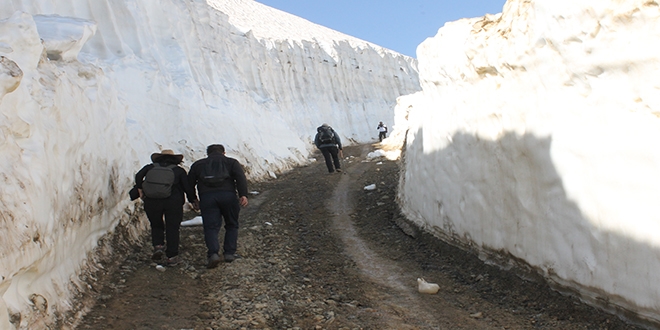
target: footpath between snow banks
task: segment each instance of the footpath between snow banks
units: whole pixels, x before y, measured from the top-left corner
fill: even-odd
[[[144,237],[141,248],[118,253],[116,270],[100,275],[90,300],[97,302],[76,329],[398,329],[599,329],[639,329],[618,319],[551,290],[543,281],[524,280],[512,273],[481,262],[476,256],[444,243],[406,222],[400,215],[395,202],[399,168],[397,164],[383,159],[366,160],[365,156],[374,146],[345,147],[344,174],[328,174],[321,160],[297,169],[275,180],[250,185],[250,191],[259,192],[250,199],[250,205],[242,210],[238,252],[242,258],[213,270],[205,269],[205,249],[201,227],[184,227],[182,234],[182,264],[159,272],[149,258],[151,251],[148,237]],[[420,294],[417,290],[417,277],[438,283],[441,289],[436,295]],[[377,185],[373,191],[363,189],[372,184]]]

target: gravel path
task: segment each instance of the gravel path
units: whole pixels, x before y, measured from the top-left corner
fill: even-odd
[[[328,174],[321,157],[310,166],[296,169],[273,181],[250,184],[249,190],[259,192],[250,199],[250,205],[241,211],[238,254],[243,258],[211,270],[205,268],[205,249],[201,227],[184,227],[181,236],[181,264],[161,272],[149,258],[151,250],[148,237],[144,237],[142,245],[115,257],[117,268],[109,263],[90,296],[96,303],[78,325],[78,329],[639,329],[632,325],[559,294],[540,281],[524,280],[514,274],[486,264],[470,253],[444,243],[411,225],[401,218],[395,202],[398,168],[396,163],[384,160],[366,161],[364,156],[376,146],[364,145],[344,149],[343,173]],[[419,276],[439,285],[441,290],[435,295],[421,294],[416,290]],[[362,188],[375,183],[377,190],[367,191]]]

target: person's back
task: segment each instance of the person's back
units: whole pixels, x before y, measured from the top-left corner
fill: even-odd
[[[135,187],[138,192],[139,197],[143,199],[143,206],[151,226],[152,244],[154,248],[152,259],[158,263],[164,254],[167,258],[165,264],[171,266],[178,264],[179,242],[179,228],[183,217],[184,193],[186,194],[190,203],[197,204],[197,199],[193,187],[189,184],[185,170],[179,166],[183,159],[183,154],[176,154],[171,150],[167,149],[151,155],[152,163],[144,166],[135,176]]]
[[[339,153],[342,149],[341,139],[334,129],[327,124],[323,124],[317,128],[317,133],[315,137],[314,142],[317,147],[323,154],[329,173],[337,172],[341,172],[339,157]]]
[[[228,157],[218,152],[207,155],[207,157],[196,161],[191,167],[188,176],[193,187],[196,183],[199,195],[210,191],[238,191],[239,195],[243,196],[247,196],[247,180],[241,165],[236,159]],[[221,172],[226,171],[224,174],[218,173],[212,173],[215,171]],[[224,179],[216,178],[224,175]]]
[[[194,162],[188,174],[188,178],[192,186],[196,186],[199,193],[199,204],[194,207],[201,210],[208,261],[207,268],[216,268],[222,259],[219,255],[220,249],[218,234],[224,221],[225,235],[223,243],[223,254],[225,262],[230,262],[236,259],[240,207],[248,205],[247,192],[247,180],[241,164],[235,159],[225,156],[224,146],[216,144],[207,147],[207,157]]]
[[[326,124],[322,124],[324,125],[317,127],[317,132],[314,143],[319,148],[334,146],[338,146],[341,147],[341,140],[339,136],[333,128]]]

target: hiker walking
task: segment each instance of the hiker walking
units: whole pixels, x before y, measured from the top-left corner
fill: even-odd
[[[387,127],[382,121],[378,123],[377,129],[379,132],[379,140],[381,143],[383,139],[386,138],[386,134],[388,131]]]
[[[240,208],[248,205],[247,190],[247,180],[241,164],[235,159],[226,157],[224,145],[214,144],[207,147],[207,157],[196,161],[191,167],[188,176],[190,182],[193,187],[197,186],[199,194],[199,203],[195,207],[201,210],[205,241],[207,248],[207,268],[216,268],[221,261],[231,262],[238,258],[236,254],[239,224],[238,220]],[[223,258],[219,257],[220,249],[218,235],[224,218],[225,233],[223,247]]]
[[[179,262],[180,225],[183,219],[184,192],[186,194],[189,202],[195,204],[197,200],[195,192],[189,183],[185,170],[179,166],[183,159],[183,155],[175,154],[172,150],[167,149],[151,155],[152,164],[145,165],[135,176],[135,184],[140,197],[143,201],[144,209],[150,223],[153,249],[152,260],[160,262],[163,256],[167,256],[164,265],[173,266]]]
[[[341,140],[338,134],[329,125],[324,123],[319,127],[317,129],[317,133],[315,137],[314,143],[318,149],[322,152],[329,173],[337,172],[341,172],[339,158],[342,148]]]

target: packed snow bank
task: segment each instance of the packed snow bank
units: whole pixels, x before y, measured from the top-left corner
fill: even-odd
[[[316,126],[326,122],[334,126],[347,144],[374,141],[374,124],[391,119],[396,97],[420,90],[414,59],[316,25],[249,0],[211,1],[129,1],[43,0],[11,1],[0,8],[0,45],[0,151],[7,161],[0,165],[3,183],[1,227],[5,229],[0,253],[0,329],[63,327],[76,320],[66,316],[72,309],[80,314],[84,309],[73,305],[75,295],[88,289],[82,276],[98,268],[98,254],[110,253],[112,246],[99,243],[100,238],[115,237],[119,242],[135,239],[146,225],[136,217],[141,207],[127,199],[134,173],[148,161],[151,153],[167,148],[185,154],[184,167],[204,156],[207,144],[223,143],[231,156],[240,159],[251,179],[268,177],[308,161]]]
[[[9,68],[9,74],[0,76],[0,86],[7,86],[0,100],[0,151],[5,159],[0,166],[2,183],[0,227],[3,233],[0,255],[0,329],[23,328],[42,329],[53,321],[52,317],[71,307],[71,299],[87,285],[74,274],[82,275],[96,266],[96,256],[89,253],[97,246],[105,250],[96,252],[102,254],[110,252],[98,242],[109,231],[120,226],[128,226],[135,218],[135,207],[125,199],[125,188],[131,184],[129,173],[135,168],[130,160],[131,150],[129,135],[125,124],[126,108],[120,104],[115,83],[104,76],[99,68],[74,61],[66,64],[49,61],[46,57],[48,51],[43,44],[32,15],[17,13],[0,23],[0,42],[7,45],[2,62]],[[82,35],[61,49],[56,42],[51,50],[72,56],[75,48],[79,49],[84,39]],[[136,222],[122,239],[129,240],[136,237],[143,224]]]
[[[523,260],[552,281],[577,290],[586,301],[606,303],[608,307],[631,311],[646,319],[660,321],[660,205],[660,150],[656,145],[660,138],[660,54],[656,45],[660,42],[660,8],[657,2],[642,0],[620,1],[585,0],[571,1],[541,0],[509,0],[502,14],[447,24],[417,48],[423,92],[399,98],[394,132],[390,139],[406,143],[400,197],[404,211],[408,216],[438,234],[467,246]]]

